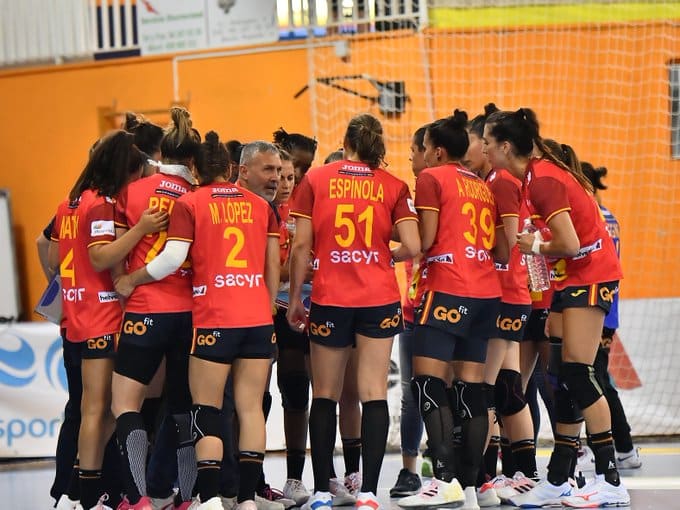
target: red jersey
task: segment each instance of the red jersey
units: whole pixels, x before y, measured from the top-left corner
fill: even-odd
[[[120,329],[122,311],[109,270],[98,272],[92,267],[88,252],[89,247],[99,244],[111,243],[116,240],[114,221],[115,200],[108,197],[98,196],[96,191],[87,190],[74,202],[64,201],[58,208],[51,240],[59,243],[60,274],[62,286],[63,315],[68,321],[68,341],[79,342],[109,334],[117,333]]]
[[[493,258],[490,252],[495,245],[497,226],[502,226],[493,195],[485,183],[477,176],[458,165],[449,164],[423,170],[416,181],[416,210],[435,210],[439,213],[437,234],[433,244],[424,256],[427,274],[425,290],[436,291],[462,297],[481,298],[501,297],[501,287],[495,270]]]
[[[592,194],[588,193],[570,173],[543,159],[534,159],[529,163],[524,181],[523,192],[530,214],[539,228],[547,224],[556,214],[567,211],[570,216],[580,243],[580,248],[577,256],[558,260],[553,266],[555,285],[555,290],[561,290],[569,286],[580,286],[619,280],[623,276],[614,244],[609,235],[600,210]]]
[[[272,324],[270,297],[264,278],[267,241],[269,236],[279,237],[279,226],[273,209],[264,199],[238,185],[229,183],[213,183],[183,196],[176,201],[168,232],[168,240],[179,240],[193,243],[190,252],[193,275],[193,328],[236,328],[262,326]]]
[[[176,200],[191,190],[191,186],[186,180],[179,176],[157,173],[129,184],[121,194],[116,204],[117,218],[117,226],[128,228],[137,224],[145,210],[150,208],[167,211],[172,219]],[[166,313],[191,311],[192,307],[191,276],[190,265],[186,262],[181,268],[164,279],[145,285],[137,286],[125,304],[125,311],[137,313]],[[145,266],[161,252],[166,243],[167,231],[145,235],[128,255],[128,271],[132,272]]]
[[[405,220],[417,219],[406,183],[382,169],[373,169],[361,162],[343,160],[310,170],[296,189],[290,215],[311,219],[314,237],[314,275],[311,301],[321,305],[352,307],[365,307],[380,306],[399,301],[400,295],[389,245],[393,225]]]
[[[513,176],[506,169],[496,169],[488,174],[486,181],[494,196],[500,218],[517,217],[520,230],[529,213],[523,203],[521,190],[522,186],[521,181]],[[519,251],[519,246],[515,244],[510,253],[509,260],[506,264],[495,263],[502,290],[502,303],[523,305],[532,303],[528,287],[528,274],[524,255]]]
[[[280,254],[280,264],[284,265],[288,259],[290,251],[291,241],[292,236],[288,228],[288,223],[290,208],[288,202],[277,205],[277,210],[280,218],[279,229],[280,240],[279,244]]]

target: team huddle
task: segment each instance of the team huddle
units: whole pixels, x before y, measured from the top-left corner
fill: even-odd
[[[211,130],[203,139],[184,108],[171,109],[172,123],[165,130],[129,114],[124,129],[104,135],[91,149],[88,162],[47,230],[46,273],[60,276],[63,299],[62,334],[70,394],[57,450],[57,472],[51,493],[58,509],[196,509],[281,510],[295,506],[312,510],[353,504],[358,510],[378,510],[378,483],[388,435],[387,381],[393,338],[399,335],[402,388],[401,440],[403,467],[390,494],[402,508],[479,508],[505,504],[526,508],[559,505],[580,508],[627,505],[631,502],[617,469],[640,466],[623,409],[607,373],[608,348],[618,327],[617,292],[622,273],[618,257],[618,224],[598,200],[605,171],[579,161],[570,147],[541,137],[533,110],[501,111],[492,104],[471,120],[462,110],[417,129],[410,148],[416,191],[386,170],[382,124],[370,114],[356,115],[348,124],[341,149],[313,168],[317,142],[306,136],[278,129],[272,142],[224,142]],[[265,424],[271,405],[269,387],[274,360],[283,405],[287,480],[281,491],[269,487],[264,476]],[[556,438],[545,479],[536,470],[536,376]],[[583,421],[596,475],[587,482],[576,475]],[[338,407],[346,474],[337,476],[333,462]],[[431,478],[423,485],[415,469],[423,429],[428,433],[423,472]],[[313,492],[302,484],[308,432],[314,481]],[[402,296],[394,269],[404,261],[409,285]],[[499,447],[502,451],[502,474],[497,473]]]

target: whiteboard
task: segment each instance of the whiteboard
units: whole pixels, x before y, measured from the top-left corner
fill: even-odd
[[[12,224],[10,204],[9,190],[4,189],[0,189],[0,322],[15,320],[19,319],[20,307],[20,303],[18,274],[15,251],[15,247]]]

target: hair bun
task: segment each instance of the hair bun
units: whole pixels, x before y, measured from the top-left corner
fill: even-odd
[[[207,132],[205,136],[205,139],[206,143],[212,146],[215,146],[219,144],[219,136],[217,132],[211,130],[211,131]]]
[[[484,115],[488,117],[490,115],[500,110],[499,109],[492,101],[484,106]]]
[[[129,132],[130,131],[137,127],[140,123],[138,119],[136,114],[132,112],[125,112],[125,120],[124,124],[123,129]]]

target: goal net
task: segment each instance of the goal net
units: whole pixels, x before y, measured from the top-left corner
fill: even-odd
[[[319,141],[319,160],[340,147],[347,122],[355,113],[369,111],[381,119],[386,134],[388,169],[411,183],[409,148],[412,133],[421,125],[451,113],[454,108],[465,109],[471,117],[481,112],[485,103],[494,102],[503,110],[528,106],[538,113],[542,135],[572,145],[581,159],[609,169],[603,200],[621,223],[621,248],[625,279],[621,282],[620,339],[611,354],[611,369],[635,436],[680,434],[680,391],[676,382],[680,361],[680,272],[676,252],[680,243],[680,154],[680,59],[680,4],[658,2],[595,2],[547,0],[362,1],[316,2],[318,24],[326,26],[327,35],[310,39],[309,59],[313,125]],[[398,384],[393,384],[392,413],[398,423]]]

